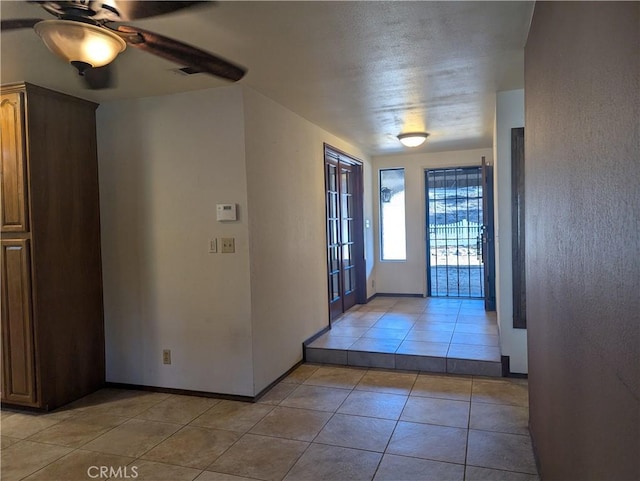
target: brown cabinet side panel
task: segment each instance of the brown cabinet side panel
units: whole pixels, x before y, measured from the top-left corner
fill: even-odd
[[[31,287],[29,253],[29,241],[24,239],[19,240],[1,240],[1,253],[2,267],[1,271],[2,293],[2,303],[1,312],[3,359],[2,400],[9,402],[30,405],[35,405],[36,401],[33,333],[31,301]]]
[[[104,345],[98,179],[95,121],[95,104],[27,85],[29,148],[30,193],[32,261],[35,266],[33,284],[34,320],[39,369],[39,377],[43,407],[52,409],[101,388],[104,383]]]
[[[28,230],[28,220],[26,204],[25,171],[24,100],[23,93],[17,92],[3,94],[0,98],[1,126],[0,130],[1,154],[0,160],[1,174],[0,226],[2,232],[24,232]]]

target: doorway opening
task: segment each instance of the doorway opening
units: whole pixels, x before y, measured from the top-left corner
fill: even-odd
[[[425,171],[425,177],[427,208],[427,279],[428,297],[449,297],[479,299],[484,299],[486,294],[485,277],[485,266],[483,260],[483,233],[484,227],[483,186],[483,169],[479,167],[468,167],[464,168],[436,169]]]

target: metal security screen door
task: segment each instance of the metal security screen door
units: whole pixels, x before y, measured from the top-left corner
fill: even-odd
[[[483,196],[482,169],[479,167],[465,168],[426,170],[427,226],[427,275],[428,295],[436,297],[452,297],[483,298],[485,294],[484,277],[484,266],[482,258]]]

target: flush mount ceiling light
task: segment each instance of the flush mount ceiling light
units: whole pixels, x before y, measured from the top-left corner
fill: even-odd
[[[116,34],[104,28],[78,21],[60,20],[41,21],[34,25],[34,29],[41,38],[50,51],[76,67],[82,75],[88,67],[102,67],[113,61],[126,47],[125,41]]]
[[[429,134],[425,132],[415,132],[413,133],[407,133],[401,134],[397,136],[398,140],[406,147],[417,147],[423,144],[426,140]]]

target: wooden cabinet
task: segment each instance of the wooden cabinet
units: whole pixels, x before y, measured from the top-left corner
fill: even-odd
[[[2,218],[1,225],[1,232],[24,232],[28,231],[25,189],[25,168],[24,157],[25,147],[24,140],[23,92],[15,92],[2,95],[0,104],[1,118],[2,171],[1,186],[2,191],[1,214]]]
[[[0,186],[1,283],[2,375],[2,403],[50,410],[88,394],[104,385],[104,337],[100,245],[98,178],[95,125],[96,104],[28,84],[2,86],[0,94],[1,129]]]

